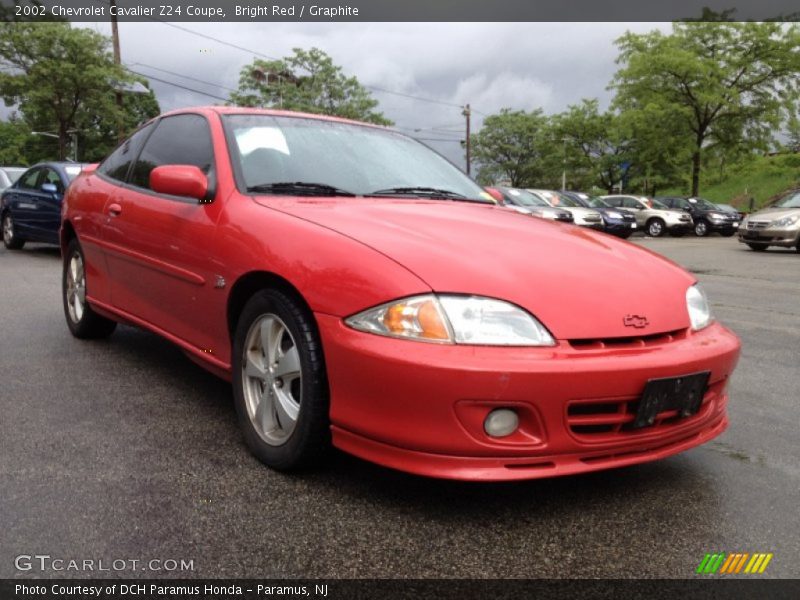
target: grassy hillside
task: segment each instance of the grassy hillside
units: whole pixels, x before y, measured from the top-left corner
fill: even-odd
[[[800,154],[780,154],[782,155],[756,157],[751,161],[739,166],[730,168],[725,178],[720,181],[711,180],[704,183],[701,178],[700,195],[714,202],[727,203],[747,211],[751,195],[755,200],[755,208],[761,207],[786,190],[800,187]],[[659,190],[659,195],[685,195],[689,190],[672,189],[670,190]]]

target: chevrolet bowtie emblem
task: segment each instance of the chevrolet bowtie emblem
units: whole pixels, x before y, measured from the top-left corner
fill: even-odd
[[[644,328],[649,325],[649,321],[645,316],[635,315],[629,314],[624,317],[623,322],[626,327],[633,327],[639,329]]]

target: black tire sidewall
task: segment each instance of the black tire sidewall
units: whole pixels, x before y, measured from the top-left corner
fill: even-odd
[[[707,237],[710,232],[709,225],[706,221],[701,219],[696,223],[694,228],[694,232],[697,237]],[[698,226],[703,225],[705,226],[702,232],[698,232]]]
[[[64,254],[62,269],[62,304],[67,325],[73,336],[83,339],[103,338],[111,334],[116,327],[116,322],[101,316],[93,311],[87,300],[84,301],[84,309],[81,318],[78,322],[74,322],[69,315],[66,290],[67,286],[67,273],[72,257],[77,253],[81,258],[84,269],[84,279],[86,283],[86,263],[84,255],[77,239],[71,239]],[[86,289],[88,294],[88,285]]]
[[[256,293],[246,304],[238,320],[232,346],[232,381],[235,405],[238,421],[248,448],[262,462],[276,470],[289,470],[311,466],[322,459],[330,441],[328,388],[320,339],[313,317],[296,299],[280,290],[267,289]],[[302,372],[302,387],[301,406],[296,426],[288,440],[280,446],[270,445],[259,436],[250,420],[243,392],[242,360],[244,346],[249,329],[258,318],[271,312],[282,320],[293,337],[299,353]]]
[[[3,238],[3,243],[6,248],[10,250],[16,250],[20,249],[24,246],[25,240],[20,238],[17,233],[15,224],[10,212],[5,212],[0,220],[0,234]],[[6,219],[10,219],[13,235],[11,243],[7,243],[3,233]]]

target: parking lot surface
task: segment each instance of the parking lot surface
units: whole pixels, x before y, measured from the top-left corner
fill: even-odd
[[[582,476],[506,484],[482,484],[439,481],[405,475],[336,453],[325,469],[291,476],[268,470],[247,453],[238,430],[229,385],[196,367],[177,348],[149,333],[123,326],[107,341],[83,342],[69,336],[60,301],[60,258],[56,249],[33,245],[15,253],[0,248],[0,466],[0,576],[103,576],[96,572],[17,571],[15,556],[36,553],[72,560],[192,560],[194,571],[122,571],[119,576],[278,577],[487,577],[691,577],[706,552],[770,552],[775,555],[763,577],[797,577],[800,572],[800,521],[796,518],[800,484],[800,367],[800,255],[787,249],[755,254],[734,240],[716,237],[634,240],[692,270],[705,286],[717,317],[742,337],[743,355],[731,385],[730,429],[705,446],[659,462]]]

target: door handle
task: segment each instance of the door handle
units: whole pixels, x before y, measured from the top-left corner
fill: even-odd
[[[122,211],[122,207],[118,204],[117,203],[113,203],[108,206],[108,214],[115,217],[120,215]]]

